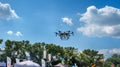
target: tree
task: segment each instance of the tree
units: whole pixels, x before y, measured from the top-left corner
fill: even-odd
[[[11,58],[12,62],[12,64],[14,64],[17,57],[18,58],[21,60],[26,59],[26,57],[25,53],[27,49],[26,50],[27,46],[26,45],[30,42],[26,41],[15,41],[7,40],[5,43],[5,55]]]
[[[26,59],[27,59],[26,52],[30,54],[30,59],[35,62],[39,64],[41,64],[41,60],[43,57],[43,52],[44,48],[46,48],[47,54],[51,54],[51,56],[56,56],[56,58],[54,61],[53,57],[51,63],[52,61],[53,65],[61,62],[61,58],[64,58],[64,63],[68,65],[74,65],[75,63],[79,66],[77,67],[82,67],[86,66],[84,67],[90,66],[90,67],[95,64],[96,65],[101,67],[103,67],[99,65],[102,65],[102,61],[101,63],[100,60],[103,59],[103,54],[98,54],[98,51],[94,50],[87,49],[82,52],[83,53],[78,53],[76,48],[72,47],[62,47],[58,45],[52,44],[47,44],[43,42],[42,43],[36,42],[33,44],[29,44],[31,43],[27,40],[19,41],[15,41],[13,41],[9,40],[5,41],[5,49],[3,54],[1,56],[3,57],[0,57],[1,58],[0,61],[5,60],[6,60],[6,58],[7,56],[11,58],[12,59],[12,63],[15,63],[15,58],[17,58],[21,60]],[[115,57],[119,58],[120,56],[118,55],[114,55],[111,57],[115,58]],[[115,61],[113,62],[113,61],[112,59],[110,63],[114,63],[118,62],[117,63],[118,65],[119,61]],[[109,62],[106,62],[106,64],[109,63]],[[2,41],[1,39],[0,44]],[[47,59],[48,58],[44,59],[47,60]],[[109,59],[107,60],[109,61]]]
[[[79,58],[80,62],[79,60],[80,65],[79,63],[78,65],[83,67],[84,65],[86,67],[90,65],[90,62],[91,58],[85,54],[84,53],[80,53]]]
[[[0,47],[0,61],[4,61],[5,60],[4,57],[5,53],[3,56],[2,52],[3,54],[3,51]],[[0,39],[0,44],[2,44],[3,40],[4,39]]]
[[[12,62],[12,65],[14,63],[15,59],[12,59],[16,56],[13,55],[14,50],[13,46],[14,47],[13,43],[14,45],[14,41],[8,40],[5,42],[5,48],[3,56],[4,54],[5,58],[5,61],[7,56],[11,58]]]
[[[49,53],[53,56],[57,55],[59,52],[61,56],[63,55],[64,51],[63,52],[63,47],[58,46],[54,44],[46,44],[46,46],[45,46],[47,50],[48,54]]]
[[[0,39],[0,44],[2,44],[3,40],[4,39]]]
[[[73,47],[65,47],[64,50],[64,56],[66,64],[73,65],[76,63],[76,59],[74,58],[78,55],[75,53],[77,50],[77,49]]]
[[[99,61],[104,58],[103,54],[98,54],[98,51],[94,50],[87,49],[85,50],[81,53],[85,54],[85,57],[89,59],[89,61],[87,60],[89,62],[88,66],[90,66],[94,65],[94,64],[98,66],[103,64]]]
[[[13,50],[12,45],[13,47],[12,42],[11,40],[7,40],[5,43],[5,50],[6,56],[11,57],[13,56],[11,55]]]
[[[50,44],[46,44],[45,47],[47,51],[47,54],[51,54],[51,56],[56,56],[56,59],[52,57],[51,60],[52,65],[55,65],[61,62],[61,56],[62,58],[64,56],[64,52],[63,47],[59,46],[60,45]]]
[[[39,63],[40,65],[41,61],[42,57],[43,59],[43,51],[42,44],[40,43],[33,43],[35,44],[31,45],[31,47],[29,51],[30,53],[31,60],[33,60],[35,62]]]
[[[112,63],[113,62],[105,61],[103,65],[103,67],[111,67]]]
[[[111,57],[106,60],[106,62],[108,62],[113,63],[116,67],[119,63],[120,65],[120,55],[118,54],[113,54]]]

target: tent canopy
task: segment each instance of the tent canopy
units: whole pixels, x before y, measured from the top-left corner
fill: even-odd
[[[40,65],[34,62],[30,61],[25,61],[17,63],[13,66],[16,67],[40,67]]]
[[[54,66],[55,67],[63,67],[65,66],[60,63]]]

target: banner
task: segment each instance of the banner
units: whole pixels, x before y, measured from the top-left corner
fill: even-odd
[[[16,63],[19,63],[20,61],[20,60],[16,58]]]
[[[47,52],[46,49],[44,49],[43,54],[43,58],[46,59]]]
[[[48,54],[48,61],[51,61],[51,54]]]
[[[8,56],[7,59],[7,67],[11,67],[11,60]]]
[[[42,63],[42,67],[46,67],[46,63],[44,59],[41,59]]]

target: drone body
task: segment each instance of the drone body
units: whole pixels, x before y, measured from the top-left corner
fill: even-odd
[[[56,36],[59,36],[61,40],[68,40],[71,35],[73,35],[75,34],[71,31],[61,32],[63,31],[57,31],[59,32],[55,32]]]

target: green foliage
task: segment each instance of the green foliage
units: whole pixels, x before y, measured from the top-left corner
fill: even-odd
[[[0,45],[3,41],[3,39],[0,39]]]
[[[42,44],[40,43],[34,43],[31,47],[30,51],[29,52],[31,57],[31,61],[32,60],[35,62],[39,63],[40,65],[41,61],[41,60],[43,56],[43,51]]]
[[[96,64],[98,66],[99,66],[103,63],[99,61],[104,58],[103,55],[104,54],[98,54],[98,51],[87,49],[85,50],[80,54],[82,62],[81,63],[85,65],[83,66],[93,66],[91,65]]]
[[[55,61],[52,57],[52,61],[51,61],[53,65],[54,65],[61,62],[61,58],[62,58],[66,59],[64,61],[65,64],[70,65],[74,65],[76,63],[79,67],[83,67],[83,66],[87,67],[87,66],[91,67],[93,64],[97,64],[95,65],[99,66],[103,64],[98,60],[100,60],[104,58],[103,55],[104,54],[98,54],[98,51],[94,50],[87,49],[85,50],[81,53],[77,52],[77,49],[73,47],[62,47],[58,45],[52,44],[47,44],[43,42],[41,43],[38,42],[31,44],[30,43],[28,40],[24,41],[26,40],[20,41],[15,41],[7,40],[5,43],[5,48],[4,52],[1,56],[3,57],[1,58],[0,56],[0,61],[6,60],[6,57],[9,56],[12,60],[13,65],[15,62],[15,58],[17,58],[21,60],[27,59],[28,58],[25,53],[28,52],[30,55],[30,59],[35,62],[39,64],[41,64],[41,60],[43,57],[43,52],[44,48],[46,49],[47,53],[47,54],[51,54],[52,56],[56,56],[56,60]],[[116,57],[115,55],[112,57]],[[47,57],[46,60],[47,62]]]
[[[108,62],[113,63],[116,67],[119,63],[120,65],[120,55],[118,54],[113,54],[111,57],[106,60],[106,62]]]
[[[109,62],[108,61],[104,62],[103,66],[106,67],[111,67],[112,63],[113,62]]]
[[[64,52],[63,49],[64,48],[53,44],[47,44],[46,46],[47,52],[53,55],[54,57],[57,53],[58,56],[59,53],[61,57],[62,56]]]

